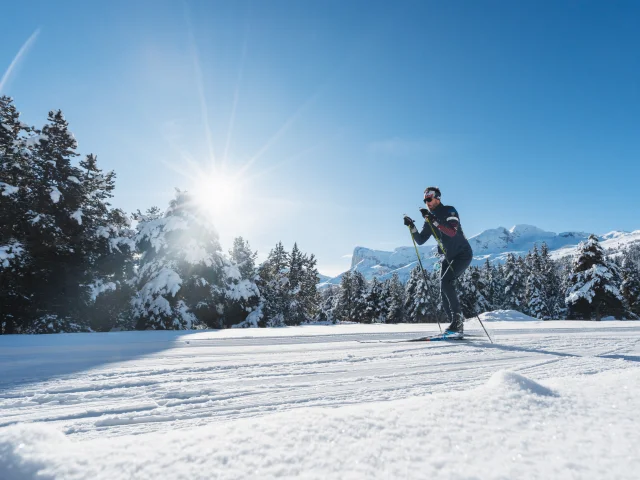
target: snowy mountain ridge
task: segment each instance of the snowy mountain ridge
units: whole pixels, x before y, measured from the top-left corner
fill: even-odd
[[[480,265],[487,261],[503,263],[509,253],[520,256],[525,255],[536,243],[539,247],[544,241],[549,248],[552,258],[556,259],[575,254],[577,245],[588,238],[589,232],[565,232],[557,233],[544,230],[532,225],[518,224],[509,229],[502,227],[486,230],[468,239],[474,253],[473,265]],[[403,282],[407,280],[410,272],[417,265],[416,252],[414,246],[399,247],[391,251],[376,250],[358,246],[353,250],[351,271],[360,271],[368,281],[376,277],[381,280],[388,279],[395,271]],[[598,236],[604,249],[619,250],[632,243],[640,242],[640,229],[632,232],[614,231]],[[438,261],[437,247],[431,239],[428,244],[417,247],[424,267],[431,270]],[[341,274],[321,283],[321,285],[340,284]]]

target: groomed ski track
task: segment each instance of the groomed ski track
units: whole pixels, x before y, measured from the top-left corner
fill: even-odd
[[[195,332],[134,332],[0,337],[0,427],[23,422],[46,422],[76,440],[179,429],[307,407],[332,407],[421,396],[439,392],[467,390],[483,384],[498,370],[509,370],[537,380],[636,368],[640,365],[640,322],[556,322],[504,322],[486,323],[496,344],[478,339],[473,342],[360,343],[364,341],[414,338],[438,332],[436,325],[344,325]],[[466,332],[483,335],[479,326],[470,321]]]

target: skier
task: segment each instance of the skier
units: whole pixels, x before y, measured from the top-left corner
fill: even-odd
[[[443,205],[440,200],[441,194],[439,187],[428,187],[424,192],[424,202],[428,208],[419,208],[425,221],[422,231],[418,232],[414,222],[409,216],[404,215],[404,224],[410,227],[411,232],[415,240],[420,245],[424,244],[433,234],[438,243],[438,253],[444,256],[440,269],[440,281],[442,304],[451,323],[444,332],[444,338],[463,338],[464,319],[454,284],[456,279],[469,267],[473,257],[472,249],[461,228],[458,212],[454,207]]]

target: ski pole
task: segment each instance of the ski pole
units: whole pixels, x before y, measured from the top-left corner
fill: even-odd
[[[411,235],[418,260],[419,265],[423,275],[423,277],[425,284],[425,289],[428,284],[428,279],[426,275],[426,273],[422,264],[419,252],[417,248],[417,245],[410,226],[408,226]],[[436,318],[440,332],[442,333],[442,329],[439,321],[436,315]]]
[[[445,259],[449,265],[448,269],[452,267],[453,261],[448,260],[446,251],[440,239],[436,234],[432,224],[428,218],[426,220],[430,227],[433,235],[437,242],[444,255]],[[494,343],[478,314],[475,315],[491,343]],[[446,271],[442,276],[443,278],[446,273]]]

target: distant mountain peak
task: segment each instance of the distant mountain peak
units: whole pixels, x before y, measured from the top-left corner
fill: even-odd
[[[585,232],[567,232],[557,233],[546,231],[535,226],[526,224],[517,224],[508,229],[501,227],[486,230],[468,239],[475,254],[473,264],[478,265],[486,261],[502,263],[510,252],[516,255],[524,255],[535,245],[546,243],[553,257],[558,258],[574,254],[578,243],[587,239],[590,234]],[[369,280],[375,277],[384,280],[396,272],[404,282],[417,263],[416,252],[414,246],[398,247],[391,251],[375,250],[360,246],[356,246],[353,253],[351,271],[359,271]],[[631,243],[640,242],[640,230],[632,232],[614,231],[599,236],[604,248],[620,249]],[[436,245],[425,245],[417,247],[425,269],[430,269],[439,261]],[[324,282],[335,284],[340,282],[341,275]]]

